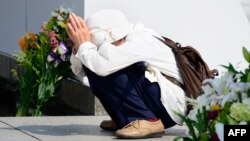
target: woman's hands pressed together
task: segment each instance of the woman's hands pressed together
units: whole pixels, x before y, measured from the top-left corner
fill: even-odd
[[[70,39],[72,40],[74,44],[73,51],[76,52],[81,44],[85,42],[91,41],[91,36],[87,27],[84,20],[80,17],[72,13],[71,15],[70,13],[67,23],[67,27],[66,29]]]

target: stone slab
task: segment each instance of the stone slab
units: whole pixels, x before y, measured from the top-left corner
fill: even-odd
[[[110,118],[107,116],[53,116],[46,117],[0,117],[0,121],[6,123],[23,132],[28,133],[26,134],[20,133],[20,131],[16,131],[9,127],[4,127],[4,125],[0,124],[0,141],[20,141],[20,139],[27,137],[27,134],[36,137],[37,140],[48,141],[105,141],[116,140],[118,139],[114,136],[114,132],[109,131],[105,131],[99,128],[100,122],[105,119],[109,119]],[[168,141],[172,140],[177,136],[183,136],[186,132],[186,126],[175,126],[171,128],[164,131],[166,132],[162,138],[154,138],[144,139],[147,141]],[[31,141],[35,139],[31,138]],[[8,137],[11,136],[11,138]],[[122,140],[125,141],[127,140]]]
[[[63,81],[59,91],[59,99],[64,103],[69,106],[84,114],[85,115],[94,115],[95,113],[95,97],[91,92],[89,87],[83,85],[82,83],[70,78],[67,78],[67,79]]]
[[[0,52],[0,78],[9,79],[10,77],[10,58],[6,53],[2,52]]]
[[[35,141],[39,140],[22,132],[12,127],[7,125],[4,122],[3,124],[0,120],[0,140],[3,141]]]
[[[64,110],[61,111],[66,113],[63,115],[68,115],[68,113],[73,113],[79,115],[95,115],[95,107],[98,107],[98,113],[103,113],[104,111],[103,107],[100,104],[96,106],[95,104],[96,102],[95,97],[91,92],[88,86],[85,86],[82,82],[75,79],[73,74],[70,75],[70,76],[63,81],[58,93],[56,101],[61,103],[59,104],[65,105],[69,109],[68,111]],[[0,52],[0,89],[1,87],[19,95],[19,91],[15,91],[17,86],[16,82],[17,82],[16,78],[12,76],[11,70],[14,69],[16,70],[19,76],[20,76],[24,73],[24,69],[19,65],[17,65],[16,59],[17,58],[1,51]]]

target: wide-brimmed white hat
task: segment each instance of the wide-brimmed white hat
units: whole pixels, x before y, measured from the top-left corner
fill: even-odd
[[[92,41],[95,45],[99,46],[104,42],[106,41],[110,43],[117,41],[121,39],[127,35],[130,31],[131,29],[131,25],[123,13],[115,9],[104,9],[99,11],[98,11],[87,18],[86,23],[87,27],[88,27],[92,37]]]

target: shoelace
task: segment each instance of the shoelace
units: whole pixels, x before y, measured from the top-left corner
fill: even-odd
[[[134,128],[138,128],[135,126],[136,122],[138,122],[138,126],[139,128],[140,124],[139,120],[137,120],[130,122],[130,123],[123,127],[123,129],[127,128],[131,126],[133,126]]]

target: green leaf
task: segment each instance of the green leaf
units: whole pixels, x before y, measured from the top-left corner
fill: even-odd
[[[230,111],[230,108],[232,104],[232,102],[226,102],[224,105],[223,111],[227,113],[231,112]]]
[[[32,114],[32,116],[41,116],[42,114],[40,105],[39,107],[38,105]]]
[[[209,137],[207,133],[205,132],[204,132],[200,134],[200,139],[198,140],[205,141],[209,141]]]
[[[250,62],[250,54],[246,48],[244,46],[242,50],[243,51],[243,55],[245,59],[249,64]]]
[[[54,95],[55,89],[55,87],[52,81],[46,88],[46,92],[45,99],[47,100]]]
[[[225,123],[223,124],[228,124],[228,116],[226,112],[225,111],[221,111],[218,116],[218,122]]]
[[[175,137],[173,141],[178,141],[183,139],[183,137],[176,136],[178,137]]]
[[[222,67],[226,68],[228,72],[238,73],[238,71],[236,71],[236,70],[232,64],[230,62],[228,66],[222,65]]]
[[[185,119],[184,120],[184,121],[186,124],[192,137],[195,141],[198,140],[197,138],[193,124],[194,121],[191,120],[187,118]]]
[[[187,117],[182,115],[178,113],[174,113],[176,114],[180,117],[181,117],[182,120],[183,118],[183,122],[186,123],[187,126],[189,130],[189,134],[192,136],[192,140],[190,138],[187,138],[183,137],[183,140],[187,140],[188,141],[190,139],[190,141],[194,141],[198,141],[197,137],[195,133],[195,128],[194,130],[195,126],[194,128],[193,123],[196,122],[192,120]],[[179,138],[175,139],[177,140],[181,139]]]
[[[199,132],[200,133],[205,132],[207,129],[208,121],[208,117],[207,119],[208,115],[208,112],[205,108],[204,106],[201,111],[199,108],[196,118],[197,116],[197,120],[194,124],[197,129]]]
[[[249,71],[247,78],[247,82],[250,82],[250,73]]]
[[[250,89],[248,89],[247,92],[247,96],[250,97]]]
[[[44,95],[46,91],[46,87],[45,83],[41,83],[39,86],[38,91],[38,98],[39,100],[44,99]]]

